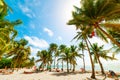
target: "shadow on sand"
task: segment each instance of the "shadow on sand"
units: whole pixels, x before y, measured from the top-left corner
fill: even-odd
[[[73,75],[79,74],[83,74],[85,73],[77,72],[68,72],[70,73],[64,72],[57,72],[50,75],[60,76],[64,76]]]

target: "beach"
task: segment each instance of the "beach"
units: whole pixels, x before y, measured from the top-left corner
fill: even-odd
[[[24,75],[24,71],[26,71],[30,72],[32,70],[30,69],[22,69],[18,71],[14,71],[14,73],[12,74],[6,75],[2,75],[4,74],[0,73],[0,80],[91,80],[87,78],[90,78],[91,74],[91,72],[83,73],[79,72],[79,71],[67,73],[65,72],[55,72],[51,71],[53,72],[45,71],[37,73],[25,74]],[[100,75],[101,74],[96,74],[96,76],[97,80],[103,80],[104,76]],[[109,78],[104,79],[107,80],[114,80],[116,79]]]

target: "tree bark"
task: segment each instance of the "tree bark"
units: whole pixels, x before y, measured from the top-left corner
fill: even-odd
[[[61,70],[63,71],[63,59],[62,62],[62,66]]]
[[[87,40],[85,38],[85,40],[89,54],[90,59],[92,68],[92,73],[91,77],[92,79],[96,79],[95,76],[94,64],[92,58],[91,53],[90,55],[90,51]]]
[[[67,62],[67,73],[69,73],[69,68],[68,59]]]
[[[83,58],[83,67],[86,72],[85,66],[85,62],[84,55],[84,52],[82,48]]]
[[[73,73],[75,70],[75,64],[73,64]]]
[[[54,70],[55,68],[55,62],[56,58],[55,56],[54,63]]]
[[[105,74],[103,66],[101,62],[97,53],[96,53],[99,64],[101,69],[101,73],[104,75]]]

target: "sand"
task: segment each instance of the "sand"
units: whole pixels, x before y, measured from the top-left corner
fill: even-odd
[[[6,75],[2,75],[4,74],[0,73],[0,80],[90,80],[86,78],[89,78],[91,75],[91,73],[87,73],[73,72],[75,73],[72,72],[68,74],[65,72],[52,72],[46,71],[37,73],[27,74],[23,74],[24,71],[32,71],[29,69],[24,69],[20,70],[18,72],[16,71],[15,70],[13,74]],[[96,74],[96,78],[99,80],[103,80],[104,76],[100,75],[101,74]],[[104,79],[107,80],[114,80],[116,79],[109,78]]]

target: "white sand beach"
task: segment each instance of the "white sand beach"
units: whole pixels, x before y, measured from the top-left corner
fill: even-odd
[[[65,72],[52,72],[46,71],[37,73],[27,74],[23,74],[24,71],[32,71],[29,69],[30,70],[26,69],[22,69],[22,70],[17,71],[19,72],[15,71],[14,72],[13,74],[6,75],[2,75],[4,74],[0,73],[0,80],[91,80],[86,78],[89,78],[91,75],[91,73],[82,73],[78,72],[70,73],[69,74]],[[99,75],[101,74],[96,74],[96,76],[97,80],[103,80],[104,76]],[[114,80],[116,79],[109,78],[104,79],[107,80]]]

